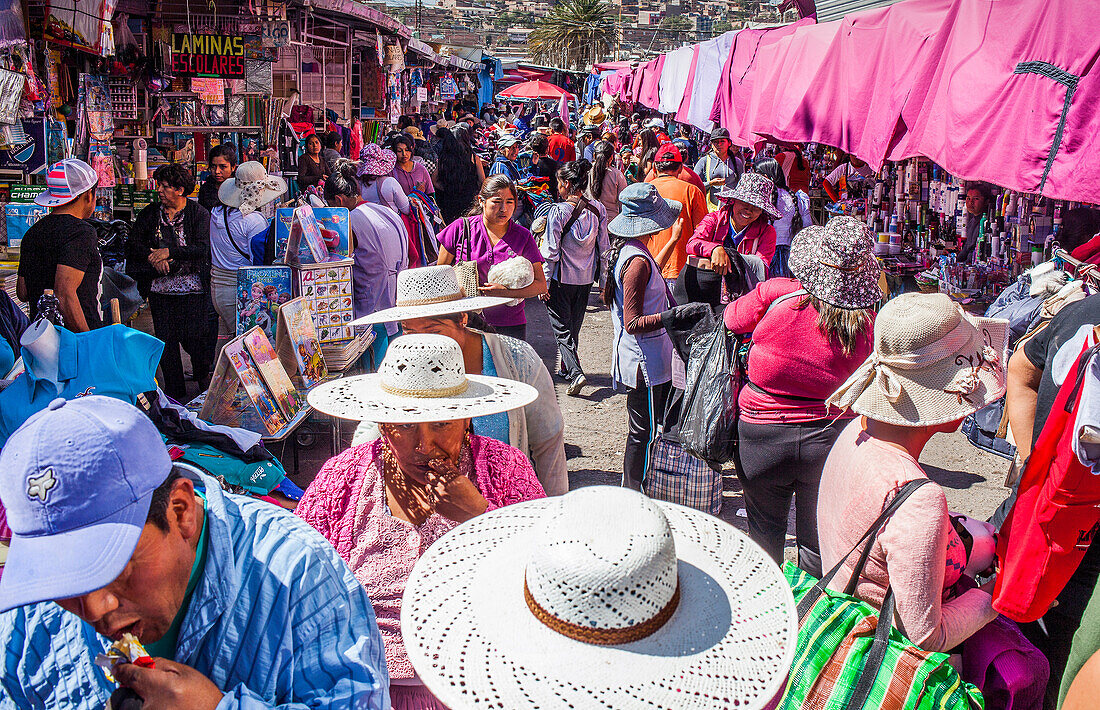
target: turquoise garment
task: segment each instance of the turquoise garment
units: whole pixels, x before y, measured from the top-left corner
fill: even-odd
[[[0,378],[7,374],[12,368],[15,362],[15,355],[10,345],[2,338],[0,338]]]
[[[58,377],[61,388],[60,393],[50,381],[37,379],[34,374],[36,362],[33,354],[25,348],[20,349],[27,371],[0,393],[0,447],[4,444],[9,436],[33,414],[47,407],[57,397],[69,400],[88,395],[105,395],[136,405],[138,394],[155,390],[157,386],[155,375],[164,346],[163,342],[147,334],[123,325],[113,325],[82,333],[74,333],[58,326],[59,346]]]
[[[174,657],[180,628],[188,610],[194,592],[201,578],[205,565],[208,546],[207,542],[208,516],[206,509],[206,497],[202,491],[196,490],[196,495],[202,499],[204,515],[202,528],[196,550],[196,555],[185,592],[185,597],[169,629],[160,640],[145,645],[150,656],[154,657],[169,658]]]
[[[491,438],[506,444],[510,444],[509,435],[509,425],[508,414],[506,412],[478,417],[472,420],[473,431],[475,435]],[[483,352],[482,374],[486,376],[498,376],[486,339],[482,336]]]

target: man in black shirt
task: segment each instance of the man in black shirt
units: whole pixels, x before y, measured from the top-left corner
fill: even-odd
[[[81,332],[103,326],[100,302],[100,282],[102,267],[96,231],[86,220],[92,216],[95,206],[95,190],[98,178],[93,168],[79,159],[65,159],[51,166],[47,175],[47,190],[35,199],[36,204],[51,208],[51,213],[32,225],[21,242],[16,295],[30,305],[30,316],[33,321],[38,315],[38,301],[45,289],[52,289],[58,300],[65,327],[72,332]]]
[[[548,149],[548,138],[544,135],[537,133],[531,138],[529,145],[533,154],[532,158],[533,166],[529,173],[533,177],[540,177],[549,179],[551,199],[556,203],[560,201],[558,190],[557,173],[560,166],[558,162],[547,155]]]

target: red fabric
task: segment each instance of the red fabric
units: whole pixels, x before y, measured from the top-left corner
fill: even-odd
[[[1059,391],[1029,459],[1018,489],[1016,502],[1001,528],[997,551],[1001,566],[996,579],[993,604],[997,611],[1018,622],[1034,621],[1043,616],[1079,565],[1100,522],[1100,476],[1094,476],[1077,458],[1074,448],[1074,422],[1083,389],[1077,386],[1078,367],[1086,367],[1094,352],[1086,344]],[[1066,411],[1067,402],[1072,402],[1071,411]]]
[[[420,233],[419,222],[410,209],[410,214],[399,214],[405,225],[408,238],[408,253],[409,259],[408,264],[410,268],[420,267],[421,263],[418,241],[418,237]]]
[[[548,139],[548,156],[561,163],[570,162],[576,160],[576,149],[574,143],[566,135],[554,133]]]
[[[571,96],[571,94],[560,87],[541,80],[525,82],[511,86],[499,92],[498,96],[502,98],[551,99],[557,99],[563,96]]]
[[[1096,235],[1090,240],[1078,246],[1071,252],[1071,256],[1083,262],[1094,264],[1100,264],[1100,235]]]
[[[665,61],[665,55],[661,54],[656,59],[652,60],[643,66],[642,74],[639,89],[638,102],[651,109],[657,110],[660,104],[659,95],[659,84]]]

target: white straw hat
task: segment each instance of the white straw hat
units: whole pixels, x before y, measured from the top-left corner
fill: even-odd
[[[265,167],[257,161],[246,161],[237,167],[234,176],[224,181],[218,191],[219,200],[227,206],[239,208],[242,213],[248,214],[275,200],[287,191],[286,181],[280,176],[269,175]]]
[[[450,266],[428,266],[403,270],[398,274],[395,307],[379,311],[355,320],[350,325],[365,325],[482,310],[507,303],[510,299],[502,297],[489,297],[485,296],[467,297],[459,285],[454,269]]]
[[[876,420],[901,426],[930,426],[959,420],[1000,398],[1006,391],[1005,369],[1009,323],[1005,320],[974,317],[966,314],[946,294],[901,294],[883,306],[874,323],[874,352],[826,402]]]
[[[438,699],[453,710],[473,708],[589,708],[644,709],[762,708],[781,691],[796,649],[797,618],[791,590],[777,565],[747,536],[716,517],[678,505],[655,501],[628,489],[596,485],[560,496],[511,505],[478,516],[439,539],[421,556],[407,582],[402,603],[401,626],[407,653],[420,678]]]
[[[307,396],[309,404],[323,413],[346,419],[384,423],[405,423],[449,421],[499,413],[523,407],[538,398],[538,390],[524,383],[497,377],[466,374],[461,350],[457,342],[446,336],[431,334],[399,336],[390,344],[377,373],[349,377],[317,385]]]

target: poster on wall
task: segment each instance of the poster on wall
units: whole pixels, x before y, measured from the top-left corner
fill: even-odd
[[[48,0],[44,36],[45,40],[104,56],[114,53],[112,28],[110,23],[116,4],[116,0]]]

